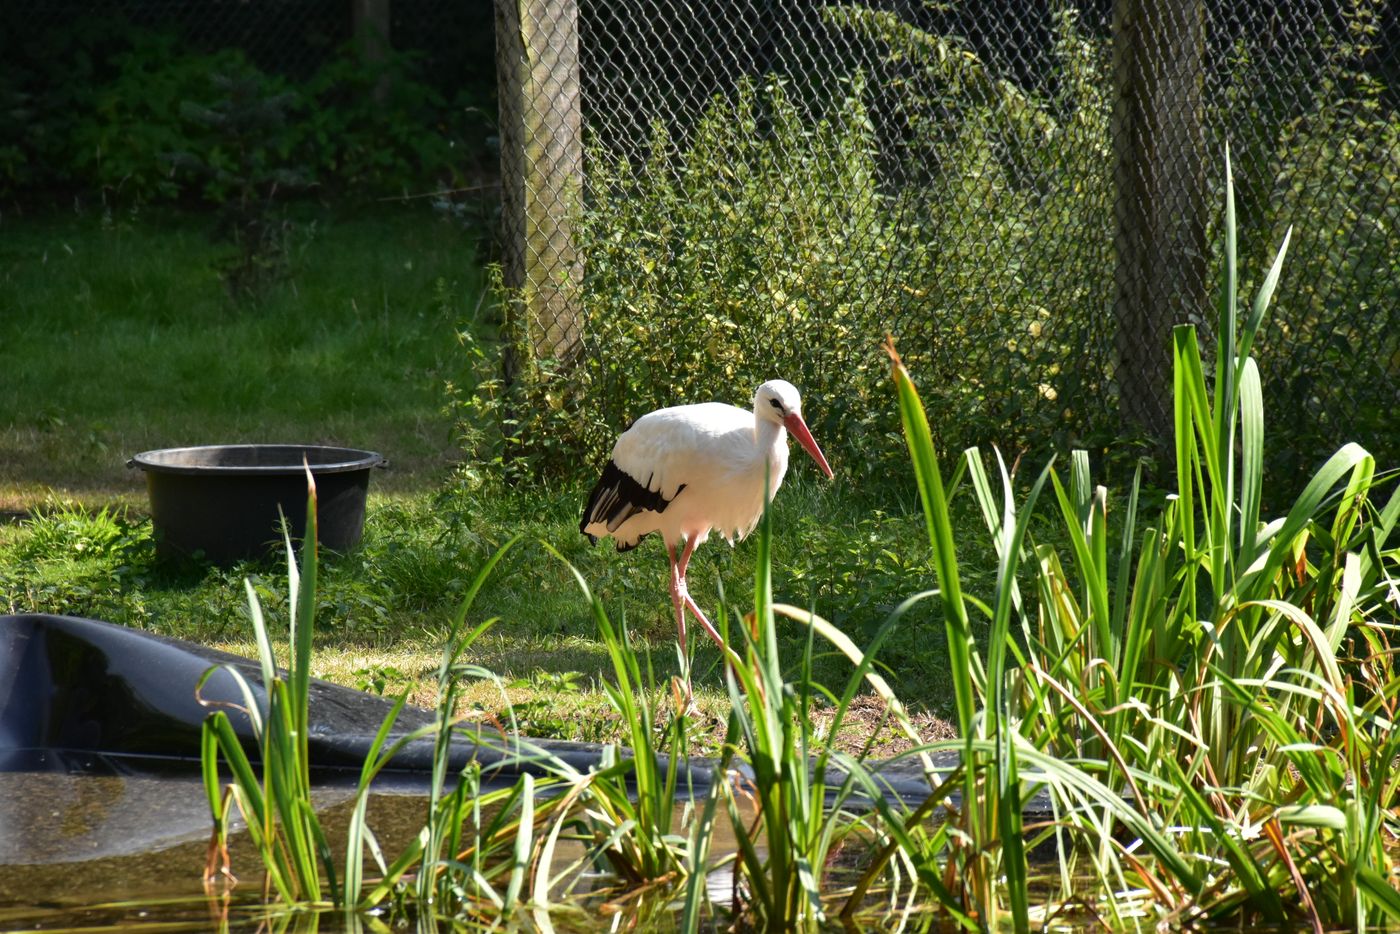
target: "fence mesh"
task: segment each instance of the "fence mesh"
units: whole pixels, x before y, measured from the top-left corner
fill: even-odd
[[[444,94],[485,75],[498,81],[507,383],[495,405],[518,463],[560,468],[600,453],[627,419],[665,403],[723,397],[741,404],[759,381],[781,375],[804,389],[810,421],[852,470],[878,459],[873,437],[895,426],[879,344],[891,332],[921,380],[945,450],[966,445],[1119,447],[1163,435],[1169,406],[1168,333],[1176,322],[1196,322],[1209,341],[1218,264],[1224,145],[1231,145],[1241,220],[1242,294],[1249,296],[1289,226],[1295,231],[1282,285],[1258,348],[1277,459],[1302,469],[1347,438],[1361,441],[1391,464],[1400,453],[1394,413],[1400,396],[1400,115],[1397,5],[1376,0],[1233,3],[1181,0],[1018,3],[815,2],[804,0],[498,0],[489,6],[440,0],[120,0],[58,0],[0,16],[12,70],[43,72],[44,34],[79,28],[98,12],[173,32],[201,50],[238,46],[259,66],[297,81],[311,74],[368,19]],[[0,138],[0,169],[25,153]]]
[[[500,3],[541,40],[533,49],[500,44],[504,69],[524,63],[551,76],[502,103],[502,126],[522,126],[531,140],[504,172],[545,188],[538,217],[507,215],[508,284],[519,285],[517,316],[538,371],[527,396],[572,408],[570,426],[592,450],[629,417],[673,399],[743,398],[758,381],[778,374],[802,385],[819,422],[860,458],[866,430],[889,422],[879,395],[880,338],[891,331],[923,377],[945,445],[1105,444],[1166,434],[1170,410],[1169,337],[1172,324],[1196,322],[1209,340],[1214,316],[1225,145],[1231,145],[1241,222],[1244,296],[1250,294],[1290,225],[1295,229],[1285,279],[1259,353],[1274,426],[1291,437],[1276,453],[1302,467],[1347,437],[1395,454],[1394,406],[1400,399],[1397,238],[1400,125],[1392,84],[1397,30],[1392,6],[1358,0],[1294,3],[940,4],[642,0]]]

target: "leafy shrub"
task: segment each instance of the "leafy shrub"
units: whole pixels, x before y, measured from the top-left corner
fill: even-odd
[[[181,176],[199,184],[204,198],[217,206],[216,236],[233,244],[235,253],[221,265],[224,280],[235,296],[251,296],[286,273],[294,225],[280,214],[279,195],[309,186],[313,180],[309,169],[298,165],[293,156],[294,134],[288,134],[289,114],[300,102],[297,94],[237,59],[229,70],[210,75],[210,96],[199,101],[181,100],[179,113],[202,137],[194,148],[165,155]]]
[[[1110,405],[1087,404],[1112,395],[1111,333],[1102,317],[1112,290],[1111,244],[1096,233],[1111,228],[1110,126],[1112,81],[1107,42],[1085,34],[1072,7],[1055,15],[1052,51],[1058,67],[1043,88],[1023,87],[1000,77],[962,40],[925,31],[889,12],[858,6],[832,6],[825,16],[857,39],[874,45],[894,76],[881,91],[887,100],[880,132],[897,161],[889,184],[901,190],[900,212],[923,239],[926,265],[900,271],[900,287],[916,290],[918,314],[895,331],[907,356],[931,375],[928,398],[936,439],[945,450],[992,442],[1014,452],[1033,442],[1064,447],[1102,442],[1119,426]]]
[[[529,322],[509,309],[523,306],[523,296],[507,296],[507,338],[521,349],[522,366],[512,388],[476,399],[477,412],[505,422],[508,459],[515,468],[562,474],[580,459],[596,460],[627,421],[661,404],[722,398],[746,406],[753,386],[778,375],[804,390],[809,421],[820,438],[853,437],[862,429],[885,423],[875,339],[887,322],[883,270],[915,263],[906,256],[919,242],[884,213],[876,181],[873,140],[858,78],[826,114],[808,123],[779,81],[760,89],[746,82],[731,99],[718,98],[710,105],[684,150],[665,128],[655,125],[644,165],[594,147],[588,152],[587,192],[574,226],[580,253],[588,257],[582,292],[588,324],[587,350],[573,366],[527,352],[534,343]],[[870,454],[849,444],[839,458],[865,458]]]
[[[209,54],[193,49],[177,34],[134,27],[118,17],[76,23],[72,30],[36,31],[17,21],[0,36],[0,50],[19,60],[0,76],[0,195],[18,196],[40,189],[94,192],[136,203],[195,198],[216,204],[238,197],[246,179],[298,181],[340,191],[389,191],[453,179],[465,147],[464,108],[452,106],[421,79],[418,59],[391,51],[379,63],[366,63],[352,42],[338,51],[307,81],[298,83],[258,68],[241,52],[229,47]],[[236,113],[255,117],[252,107],[240,107],[239,101],[271,108],[265,120],[241,123],[243,132],[257,125],[256,137],[234,132],[227,118]],[[0,21],[0,32],[11,25],[8,17]]]
[[[131,48],[114,56],[115,76],[96,91],[91,112],[75,127],[70,141],[74,149],[72,170],[97,188],[138,201],[175,198],[184,188],[174,176],[173,156],[178,153],[207,152],[216,160],[222,155],[213,147],[219,138],[212,128],[187,119],[181,109],[191,102],[205,102],[218,93],[218,76],[255,71],[239,52],[226,50],[207,56],[188,54],[172,34],[133,32]],[[217,197],[221,190],[216,188],[207,193]]]
[[[879,411],[875,337],[892,318],[884,270],[918,264],[919,239],[887,214],[877,184],[874,139],[858,78],[824,116],[809,123],[778,82],[762,90],[742,85],[733,99],[712,104],[683,154],[664,130],[655,129],[645,172],[636,174],[626,162],[595,151],[588,204],[576,232],[588,263],[584,283],[590,350],[584,390],[590,400],[616,400],[615,409],[582,426],[585,449],[597,452],[626,420],[667,401],[728,397],[745,406],[753,385],[779,375],[803,387],[815,428],[825,436],[854,438],[863,428],[874,431]]]
[[[1400,388],[1400,331],[1395,326],[1400,299],[1400,114],[1382,82],[1366,68],[1376,55],[1381,11],[1375,0],[1356,0],[1335,32],[1323,32],[1319,78],[1307,98],[1310,106],[1283,122],[1261,174],[1272,188],[1258,222],[1264,235],[1277,239],[1290,224],[1297,228],[1290,294],[1275,323],[1260,338],[1264,377],[1283,410],[1306,414],[1289,425],[1292,443],[1274,454],[1271,466],[1293,474],[1316,467],[1303,452],[1323,450],[1340,435],[1361,439],[1381,458],[1400,456],[1394,424],[1395,399]]]
[[[213,204],[232,204],[236,213],[248,214],[250,203],[267,196],[277,187],[294,188],[309,185],[311,172],[294,164],[297,138],[290,127],[302,102],[281,80],[263,74],[235,52],[209,72],[202,88],[175,101],[175,108],[189,135],[184,148],[163,150],[163,159],[184,173],[187,187],[199,192],[201,197]]]
[[[302,128],[309,163],[317,167],[318,175],[340,187],[387,191],[417,185],[433,179],[449,182],[457,176],[464,146],[460,129],[447,115],[461,112],[461,107],[450,107],[440,92],[419,80],[419,59],[412,54],[385,50],[382,60],[367,63],[354,43],[349,43],[315,73],[302,90],[307,107]]]
[[[6,194],[28,189],[52,187],[67,174],[75,155],[70,144],[74,130],[91,111],[97,90],[110,78],[105,62],[124,44],[116,38],[122,30],[118,23],[107,17],[80,18],[61,29],[40,30],[25,22],[27,12],[9,4],[0,9],[0,54],[6,55],[6,67],[0,70],[0,193]]]
[[[600,459],[618,428],[659,404],[720,398],[745,406],[751,386],[776,375],[791,380],[803,390],[809,418],[842,467],[856,475],[876,468],[895,445],[877,442],[893,419],[880,377],[879,339],[894,330],[912,358],[933,368],[935,425],[945,446],[994,441],[1013,451],[1038,438],[1058,443],[1108,437],[1110,410],[1073,401],[1104,396],[1110,385],[1093,317],[1113,272],[1105,250],[1085,250],[1081,230],[1104,229],[1109,212],[1104,46],[1080,36],[1072,14],[1061,17],[1058,46],[1066,74],[1058,98],[1040,102],[1007,82],[992,81],[971,53],[946,56],[948,40],[922,33],[885,14],[842,8],[830,12],[836,22],[885,45],[892,60],[915,61],[917,74],[882,93],[878,112],[859,72],[839,85],[844,91],[825,105],[797,101],[778,77],[760,89],[749,81],[712,101],[687,139],[657,123],[640,158],[593,147],[573,228],[579,255],[586,258],[580,292],[586,328],[577,361],[540,356],[527,295],[502,293],[506,340],[518,361],[510,388],[489,379],[474,411],[504,425],[504,457],[516,470],[562,474]],[[1032,180],[1027,167],[1058,163],[1070,170]]]

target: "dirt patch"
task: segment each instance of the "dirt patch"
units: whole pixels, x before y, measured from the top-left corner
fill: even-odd
[[[523,733],[542,738],[592,742],[627,742],[626,728],[600,692],[561,695],[554,692],[515,688],[508,691]],[[859,695],[846,710],[835,739],[835,748],[852,756],[865,755],[872,759],[886,759],[911,750],[915,744],[877,695]],[[691,755],[718,756],[724,740],[728,715],[728,698],[697,694],[695,699],[699,709],[692,712],[689,739]],[[948,721],[930,712],[911,712],[909,718],[922,743],[957,739],[956,728]],[[469,719],[508,722],[510,712],[483,695],[460,712]],[[835,718],[835,709],[823,705],[812,712],[811,725],[819,743],[830,734]],[[666,701],[656,713],[656,730],[663,731],[672,714]],[[431,704],[435,698],[418,696],[419,703]]]
[[[855,756],[868,747],[870,757],[878,759],[888,758],[908,751],[916,744],[901,727],[882,699],[872,693],[856,697],[846,711],[836,739],[836,748]],[[924,743],[957,738],[957,731],[951,723],[929,712],[909,712],[909,718],[917,734]],[[824,733],[829,730],[834,719],[835,709],[824,708],[815,712],[813,726]]]

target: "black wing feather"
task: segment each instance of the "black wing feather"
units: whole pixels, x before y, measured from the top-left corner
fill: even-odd
[[[643,511],[663,512],[675,497],[665,498],[659,490],[651,490],[620,468],[611,459],[604,469],[600,479],[593,489],[583,513],[579,528],[595,545],[599,537],[586,532],[586,527],[595,523],[603,524],[611,533],[633,516]],[[636,544],[624,547],[619,543],[619,551],[628,550]],[[676,496],[686,487],[683,483],[676,491]]]

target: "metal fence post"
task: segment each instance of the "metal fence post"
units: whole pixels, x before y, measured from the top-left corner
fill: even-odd
[[[581,189],[583,158],[578,45],[578,8],[576,0],[495,0],[503,210],[503,283],[522,298],[528,346],[519,349],[536,357],[571,361],[579,349],[582,333],[582,316],[577,291],[582,276],[569,219]]]
[[[1116,270],[1113,305],[1116,328],[1116,375],[1123,417],[1162,443],[1171,435],[1171,328],[1177,323],[1201,322],[1208,302],[1203,106],[1205,11],[1201,0],[1115,0],[1113,29],[1115,97],[1112,130],[1114,157]]]

